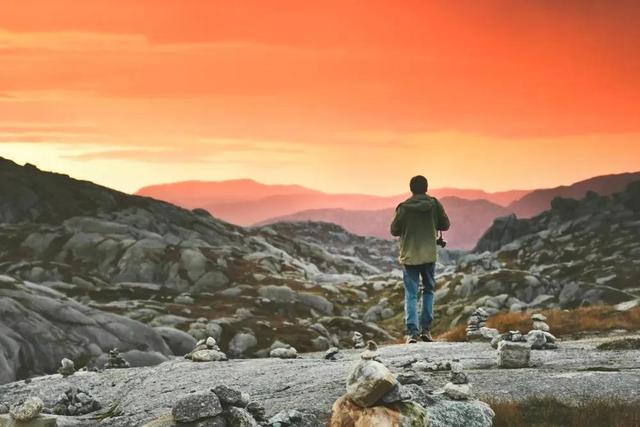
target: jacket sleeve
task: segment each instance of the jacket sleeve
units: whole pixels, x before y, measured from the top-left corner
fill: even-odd
[[[437,209],[437,220],[436,229],[440,231],[445,231],[449,230],[450,226],[450,221],[441,203],[436,199]]]
[[[390,229],[391,235],[397,237],[402,235],[405,227],[404,208],[403,210],[400,204],[396,209],[394,218],[391,224]]]

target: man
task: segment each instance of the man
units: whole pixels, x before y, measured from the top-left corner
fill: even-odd
[[[398,205],[391,227],[391,234],[400,238],[400,262],[403,266],[403,277],[405,289],[405,321],[408,334],[407,343],[416,343],[418,339],[427,342],[433,341],[430,330],[433,319],[433,311],[435,280],[435,263],[437,258],[436,237],[438,231],[445,231],[449,229],[450,222],[441,203],[437,199],[427,195],[428,181],[424,176],[415,176],[410,181],[410,188],[412,195],[409,199]],[[422,310],[418,317],[418,296],[421,283],[422,285]]]

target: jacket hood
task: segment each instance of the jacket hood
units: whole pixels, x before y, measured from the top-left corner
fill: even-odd
[[[415,210],[425,212],[432,210],[436,204],[435,199],[423,194],[414,195],[402,203],[403,207],[410,210]]]

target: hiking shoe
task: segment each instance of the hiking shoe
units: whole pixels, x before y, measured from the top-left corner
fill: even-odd
[[[417,342],[417,337],[415,336],[407,336],[406,339],[406,344],[416,344]]]
[[[426,330],[428,331],[423,331],[421,335],[420,334],[420,339],[424,342],[433,342],[433,339],[430,333],[430,331]]]

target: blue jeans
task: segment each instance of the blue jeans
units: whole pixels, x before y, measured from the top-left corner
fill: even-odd
[[[423,331],[430,329],[433,318],[433,312],[435,281],[435,263],[429,263],[418,265],[403,265],[403,278],[405,290],[405,321],[408,334],[416,337],[420,332],[419,326]],[[421,286],[422,284],[422,305],[419,320],[418,317],[418,301]]]

